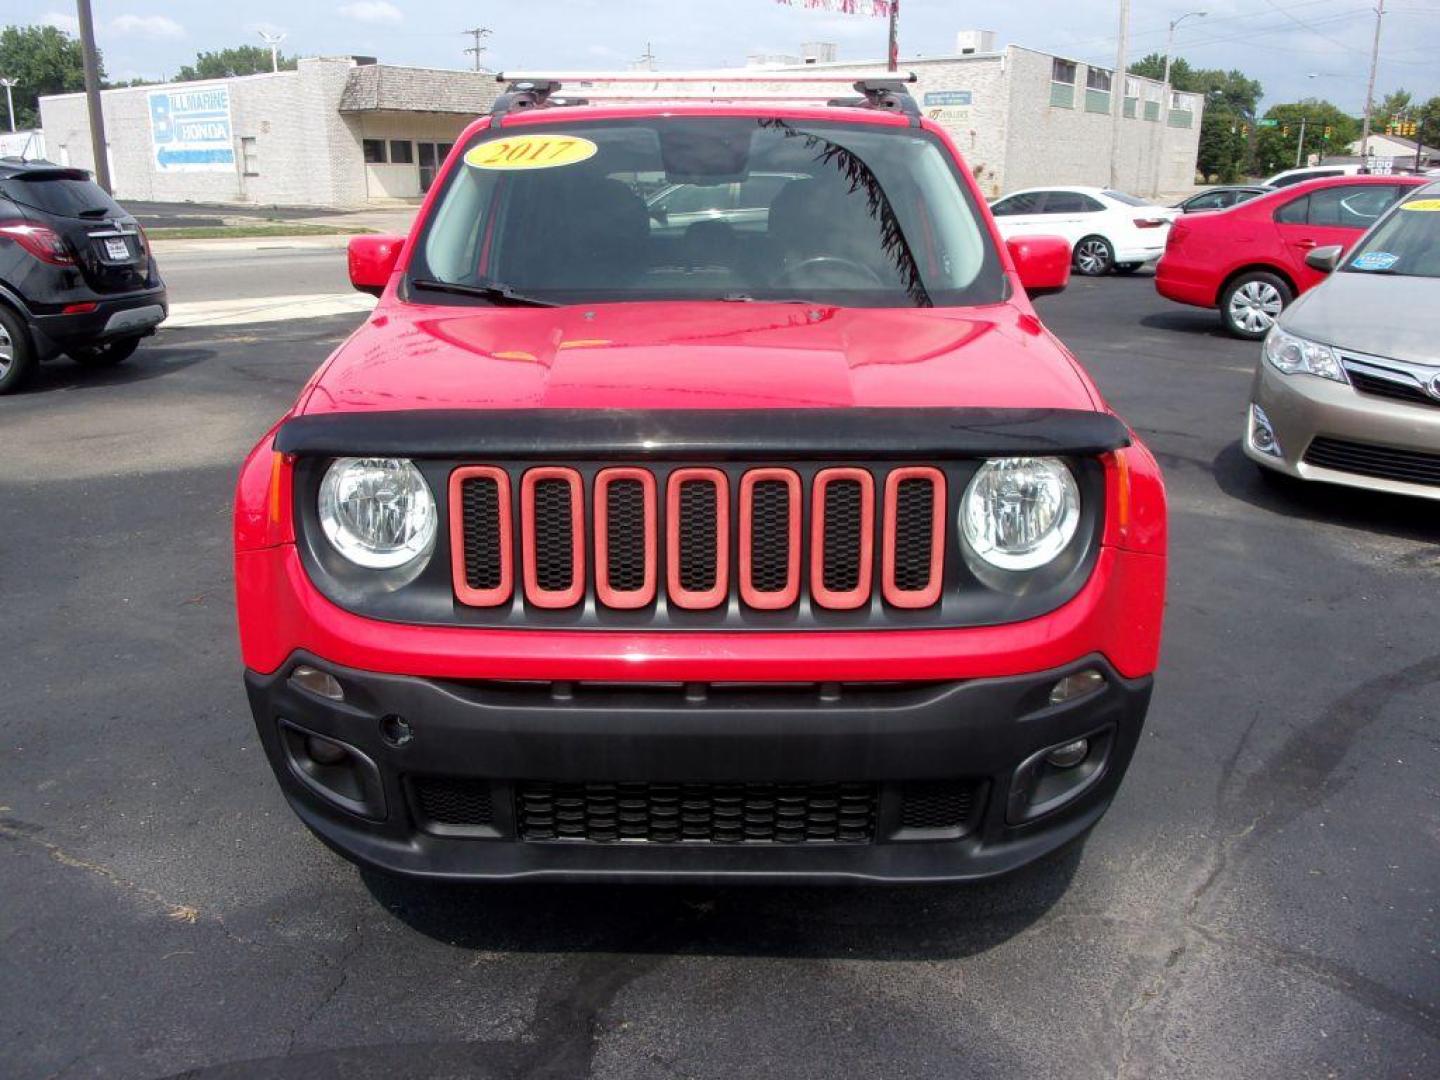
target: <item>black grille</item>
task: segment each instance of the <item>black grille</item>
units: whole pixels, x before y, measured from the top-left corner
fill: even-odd
[[[496,479],[488,477],[465,479],[461,487],[464,545],[464,565],[466,584],[473,590],[490,590],[500,587],[502,575],[501,535],[499,513],[499,485]]]
[[[536,578],[540,588],[547,591],[564,591],[572,586],[574,570],[573,563],[572,487],[568,481],[557,479],[541,479],[534,484],[534,539]]]
[[[515,803],[520,838],[529,841],[561,841],[748,844],[753,843],[868,843],[874,839],[876,800],[875,785],[862,783],[562,783],[530,782],[519,785]]]
[[[783,592],[789,585],[790,533],[790,488],[785,482],[778,480],[761,480],[754,483],[751,494],[751,583],[756,592],[767,593]]]
[[[645,549],[645,502],[643,485],[639,480],[619,479],[610,482],[607,489],[606,523],[607,527],[608,582],[612,589],[624,592],[634,592],[644,587],[646,572]]]
[[[717,573],[716,551],[717,537],[716,500],[716,484],[711,480],[688,480],[681,483],[679,497],[679,573],[681,588],[691,592],[707,592],[715,587]]]
[[[823,583],[826,589],[835,592],[851,592],[859,586],[861,571],[862,488],[859,481],[846,479],[831,481],[825,489],[825,499]]]
[[[457,778],[417,777],[412,780],[412,786],[421,815],[431,824],[455,827],[474,827],[491,825],[494,819],[489,782]]]
[[[930,585],[932,548],[935,507],[935,486],[929,479],[911,478],[899,482],[896,494],[896,510],[894,546],[894,586],[901,591],[922,591]]]
[[[1348,367],[1347,372],[1353,385],[1357,390],[1371,395],[1435,407],[1440,407],[1440,399],[1431,396],[1420,386],[1403,384],[1364,374]]]
[[[961,831],[969,824],[975,805],[975,785],[971,782],[942,781],[938,782],[912,782],[903,786],[900,826],[904,829]]]
[[[1440,454],[1398,449],[1325,437],[1313,439],[1303,459],[1308,464],[1364,476],[1423,485],[1440,486]]]

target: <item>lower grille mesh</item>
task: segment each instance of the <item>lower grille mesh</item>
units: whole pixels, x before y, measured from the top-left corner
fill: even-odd
[[[975,784],[968,782],[940,781],[936,782],[912,782],[904,785],[900,824],[903,829],[932,830],[960,830],[968,824],[975,806]]]
[[[564,841],[746,844],[751,843],[869,843],[874,839],[877,792],[873,783],[564,783],[530,782],[518,786],[516,798],[517,827],[521,839],[529,841]]]
[[[1382,479],[1440,487],[1440,454],[1405,450],[1319,436],[1312,441],[1304,457],[1305,463],[1335,470]]]
[[[488,784],[462,779],[435,777],[418,777],[413,779],[412,786],[421,814],[429,823],[451,827],[487,826],[493,823],[493,807]]]

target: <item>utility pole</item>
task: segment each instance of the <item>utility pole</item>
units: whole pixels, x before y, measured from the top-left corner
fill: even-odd
[[[1362,170],[1369,172],[1369,143],[1371,131],[1374,91],[1376,78],[1385,0],[1378,0],[1373,48],[1368,83],[1361,146]]]
[[[887,66],[889,71],[898,72],[899,51],[898,32],[899,10],[899,0],[890,0],[887,57]]]
[[[10,131],[15,133],[16,129],[12,90],[18,83],[18,80],[11,78],[0,78],[0,85],[4,86],[6,92],[7,110]]]
[[[485,50],[481,43],[482,39],[489,36],[491,32],[488,28],[476,27],[462,31],[463,34],[472,36],[474,40],[473,46],[465,48],[464,53],[474,55],[474,70],[479,73],[482,69],[481,56]]]
[[[1307,116],[1302,114],[1301,118],[1295,165],[1298,169],[1304,163],[1302,160],[1305,138],[1307,120]]]
[[[635,62],[632,70],[652,71],[656,71],[655,64],[656,57],[653,51],[651,43],[647,41],[645,51]]]
[[[113,194],[109,171],[97,56],[90,0],[77,0],[77,10],[83,57],[84,79],[94,164],[94,174],[96,182],[107,194]]]
[[[1171,75],[1174,40],[1176,28],[1186,19],[1193,17],[1206,17],[1207,11],[1197,11],[1186,13],[1171,21],[1168,30],[1162,85],[1162,97],[1152,152],[1154,160],[1154,183],[1151,196],[1158,196],[1162,171],[1161,158],[1164,140],[1164,133],[1168,125],[1168,117],[1171,92]],[[1137,101],[1137,108],[1143,119],[1144,101]]]
[[[284,33],[272,34],[263,29],[258,31],[259,35],[271,51],[272,59],[272,72],[278,72],[278,47],[285,39],[287,35]]]
[[[1120,136],[1124,105],[1130,0],[1120,0],[1120,18],[1116,64],[1111,82],[1112,108],[1111,151],[1110,158],[1109,185],[1112,189],[1121,187],[1119,176],[1120,162]]]

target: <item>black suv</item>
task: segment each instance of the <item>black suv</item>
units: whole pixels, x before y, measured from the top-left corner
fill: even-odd
[[[64,353],[85,366],[108,366],[124,361],[167,315],[167,295],[141,226],[82,170],[14,159],[0,159],[0,395],[18,388],[40,361]]]

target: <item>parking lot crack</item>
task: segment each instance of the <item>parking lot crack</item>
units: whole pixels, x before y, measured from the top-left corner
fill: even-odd
[[[347,938],[340,954],[333,962],[335,977],[316,1002],[290,1030],[283,1056],[291,1056],[300,1035],[335,999],[345,987],[350,977],[350,964],[364,947],[364,937],[361,924],[357,921]]]

